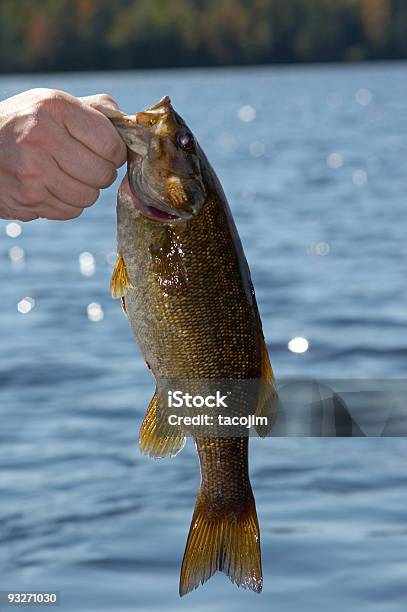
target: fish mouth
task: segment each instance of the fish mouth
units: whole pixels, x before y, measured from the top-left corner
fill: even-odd
[[[171,214],[159,209],[152,206],[146,205],[146,207],[151,214],[154,219],[158,220],[160,219],[169,221],[173,220],[177,220],[181,218],[180,217],[176,215]]]
[[[165,206],[160,204],[154,205],[144,203],[140,198],[136,196],[131,187],[128,179],[126,176],[121,186],[121,191],[125,193],[128,200],[130,200],[132,205],[144,216],[153,221],[164,224],[174,224],[183,222],[192,217],[192,215],[183,211],[176,213],[172,210],[168,210]]]

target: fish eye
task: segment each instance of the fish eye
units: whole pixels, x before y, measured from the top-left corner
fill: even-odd
[[[178,143],[182,148],[186,148],[190,147],[193,142],[193,137],[191,133],[186,131],[183,131],[178,133],[177,138]]]

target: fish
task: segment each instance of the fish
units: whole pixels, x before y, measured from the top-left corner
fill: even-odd
[[[128,147],[127,173],[119,189],[117,201],[117,260],[111,280],[112,297],[119,299],[147,365],[155,377],[157,386],[140,429],[139,443],[141,452],[155,458],[174,457],[185,445],[186,431],[169,425],[168,419],[158,417],[169,411],[159,390],[162,380],[242,381],[259,380],[267,382],[268,393],[261,389],[255,399],[257,414],[267,414],[272,421],[276,411],[277,391],[249,269],[231,212],[220,182],[193,133],[166,96],[157,103],[134,116],[113,110],[110,119]],[[179,585],[179,596],[187,594],[205,582],[217,571],[224,572],[235,585],[260,593],[263,585],[259,526],[248,468],[248,437],[197,435],[195,441],[200,463],[201,481],[182,562]]]

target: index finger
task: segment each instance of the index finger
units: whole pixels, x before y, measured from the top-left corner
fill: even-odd
[[[110,121],[104,114],[85,103],[80,100],[76,100],[77,104],[70,104],[65,115],[65,127],[74,139],[80,142],[101,157],[113,163],[117,169],[126,161],[127,155],[127,148]]]

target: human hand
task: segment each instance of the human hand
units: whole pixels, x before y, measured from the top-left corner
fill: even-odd
[[[106,116],[119,109],[111,96],[103,94],[82,98],[76,98],[62,91],[47,89],[32,89],[0,102],[0,217],[28,221],[41,217],[49,219],[64,220],[78,217],[84,209],[96,202],[101,188],[107,187],[115,181],[117,170],[126,161],[126,147]]]

